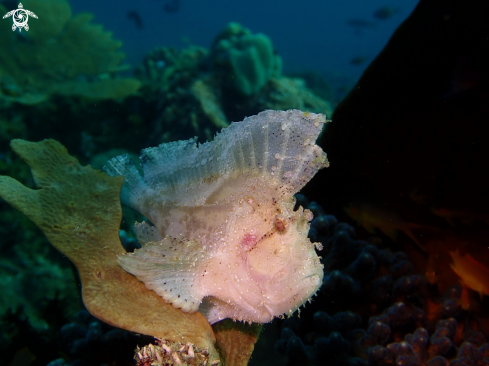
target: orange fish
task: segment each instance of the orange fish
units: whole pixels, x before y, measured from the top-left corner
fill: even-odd
[[[384,234],[395,241],[397,238],[397,231],[400,231],[404,233],[410,238],[424,251],[426,251],[425,245],[421,244],[412,231],[413,228],[420,228],[421,226],[417,224],[404,222],[398,218],[393,214],[382,211],[365,203],[355,207],[351,204],[344,208],[344,212],[370,233],[375,235],[375,229],[379,229]]]
[[[452,269],[461,279],[463,285],[479,293],[482,300],[482,295],[489,295],[489,269],[485,266],[473,258],[470,254],[466,254],[462,257],[457,249],[457,251],[450,252],[450,254],[454,263],[450,265]]]

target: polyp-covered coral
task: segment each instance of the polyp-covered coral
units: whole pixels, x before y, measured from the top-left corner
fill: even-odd
[[[2,46],[0,57],[0,97],[26,104],[34,104],[44,100],[52,94],[77,95],[98,99],[124,97],[136,91],[139,86],[138,80],[126,78],[113,78],[110,74],[119,70],[123,54],[117,51],[121,43],[112,39],[111,34],[102,30],[102,26],[91,24],[92,15],[84,13],[72,17],[70,6],[65,0],[25,0],[24,5],[42,18],[30,27],[28,32],[12,32],[10,22],[3,20],[0,24],[0,42]],[[7,9],[0,3],[0,13],[6,13]]]
[[[301,314],[301,318],[292,317],[282,324],[281,335],[275,347],[288,357],[288,365],[356,365],[385,366],[390,365],[429,366],[487,365],[489,361],[489,345],[483,331],[483,322],[476,313],[463,311],[461,307],[461,288],[453,285],[442,297],[422,275],[413,274],[413,266],[404,252],[394,252],[362,240],[355,240],[353,227],[339,222],[314,202],[309,203],[302,197],[297,200],[316,214],[311,226],[310,236],[314,240],[319,240],[324,244],[323,257],[326,273],[321,291],[310,308],[306,308]]]

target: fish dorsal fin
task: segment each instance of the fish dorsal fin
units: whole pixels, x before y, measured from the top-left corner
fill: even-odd
[[[315,142],[326,121],[324,115],[304,112],[298,110],[280,111],[267,110],[255,116],[246,118],[241,122],[233,123],[216,136],[213,141],[198,145],[195,139],[162,144],[158,147],[145,149],[140,157],[144,176],[143,182],[135,176],[137,169],[119,157],[110,160],[105,168],[109,175],[126,175],[127,182],[123,188],[123,202],[137,209],[144,214],[150,214],[144,203],[134,204],[145,200],[146,205],[159,206],[202,206],[213,193],[220,188],[225,180],[236,176],[249,177],[261,177],[273,189],[281,189],[283,193],[291,196],[302,188],[319,169],[328,166],[326,155]]]
[[[200,278],[199,274],[204,271],[203,267],[208,260],[203,247],[193,240],[177,239],[168,236],[158,242],[149,242],[133,253],[127,253],[117,258],[119,265],[126,271],[132,274],[145,284],[147,288],[154,291],[166,301],[186,312],[193,312],[197,310],[204,296],[202,289],[198,282]]]

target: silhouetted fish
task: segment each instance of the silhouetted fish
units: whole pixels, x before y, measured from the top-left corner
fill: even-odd
[[[359,65],[363,64],[367,59],[368,61],[368,57],[360,56],[356,56],[350,60],[350,64],[355,65]]]
[[[385,20],[389,18],[396,13],[397,13],[401,10],[398,8],[393,8],[389,6],[383,6],[375,11],[373,15],[375,17],[382,20]]]
[[[139,13],[135,10],[129,10],[126,15],[128,19],[130,19],[134,21],[135,26],[139,29],[143,29],[143,22],[141,17]]]
[[[177,12],[180,8],[180,0],[170,0],[164,4],[163,8],[165,12],[172,13]]]
[[[352,19],[348,19],[346,20],[346,24],[352,27],[356,28],[360,28],[375,27],[375,23],[368,21],[364,19],[356,18]]]

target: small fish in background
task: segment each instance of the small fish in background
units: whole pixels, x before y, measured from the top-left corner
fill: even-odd
[[[142,19],[139,13],[135,10],[129,10],[126,15],[127,18],[133,21],[137,29],[141,29],[140,30],[144,28]]]
[[[351,19],[347,19],[346,22],[347,25],[352,27],[355,28],[375,28],[376,26],[376,24],[375,23],[364,19],[358,18],[355,18]]]
[[[467,287],[479,293],[482,301],[483,295],[489,295],[489,269],[485,266],[473,258],[470,254],[460,255],[458,250],[450,252],[453,262],[450,266],[455,273],[459,276],[465,289]],[[469,306],[467,301],[462,301],[462,305],[466,310]],[[468,295],[464,296],[468,299]]]
[[[364,19],[358,18],[354,18],[352,19],[347,19],[345,22],[347,25],[354,29],[355,33],[357,35],[361,34],[364,29],[371,28],[375,28],[376,24],[373,22]]]
[[[390,18],[395,14],[400,12],[400,8],[395,8],[388,6],[383,6],[375,11],[373,14],[374,17],[381,20],[386,20]]]
[[[384,211],[365,203],[357,205],[350,204],[344,208],[344,212],[364,228],[368,232],[375,235],[375,229],[379,229],[382,233],[394,241],[397,241],[397,232],[400,231],[407,235],[418,247],[424,251],[426,251],[426,247],[418,240],[412,231],[415,228],[422,228],[422,226],[417,224],[405,222],[398,218],[395,214]]]
[[[352,58],[349,63],[356,66],[364,64],[368,59],[368,57],[362,56],[357,56],[353,58]]]
[[[167,2],[166,2],[163,7],[163,10],[168,13],[173,13],[177,12],[180,8],[180,0],[171,0]]]

